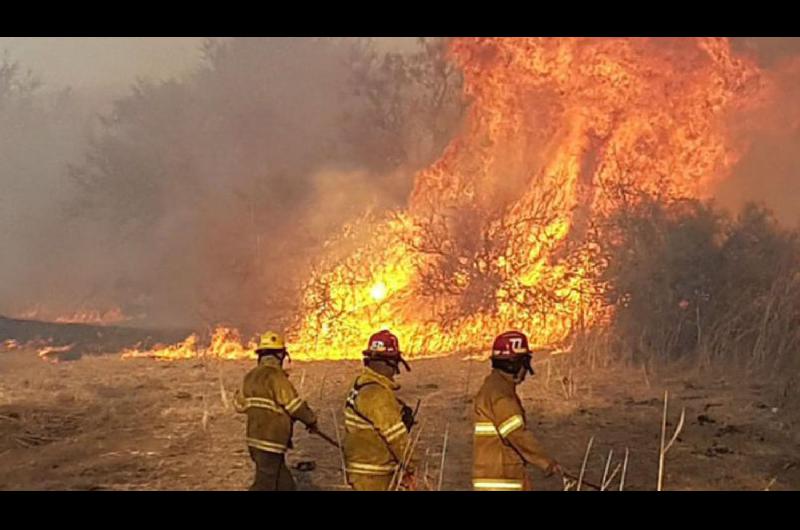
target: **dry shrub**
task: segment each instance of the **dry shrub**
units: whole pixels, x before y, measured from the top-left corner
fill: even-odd
[[[766,208],[749,204],[734,218],[715,209],[712,204],[693,200],[643,200],[640,204],[616,213],[606,221],[610,242],[605,248],[607,263],[603,278],[608,284],[607,301],[616,307],[612,326],[593,339],[625,359],[643,363],[684,359],[698,360],[703,367],[718,366],[745,368],[749,371],[770,371],[796,365],[800,348],[800,241],[797,233],[780,226]]]

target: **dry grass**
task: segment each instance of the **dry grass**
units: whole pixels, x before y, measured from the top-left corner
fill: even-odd
[[[145,359],[121,361],[112,355],[59,364],[44,363],[30,352],[13,352],[0,356],[0,489],[31,489],[242,490],[252,481],[252,465],[243,442],[245,417],[234,412],[226,402],[252,364],[247,362],[198,363],[193,361],[159,362]],[[670,489],[799,489],[800,483],[797,425],[784,411],[771,386],[706,373],[687,375],[687,371],[662,368],[650,372],[651,390],[644,384],[640,367],[603,366],[598,357],[593,371],[564,355],[552,362],[552,378],[568,374],[568,365],[581,384],[572,399],[565,399],[560,386],[545,386],[545,372],[526,381],[522,388],[530,429],[565,467],[578,470],[586,454],[586,441],[593,436],[592,452],[588,454],[583,480],[599,484],[607,467],[606,489],[615,489],[617,477],[625,490],[652,489],[657,482],[663,390],[669,389],[670,405],[686,408],[684,429],[671,448],[662,483]],[[430,489],[470,489],[472,457],[471,403],[464,394],[466,375],[471,375],[470,394],[475,393],[488,371],[487,363],[449,357],[414,362],[414,370],[399,377],[403,400],[424,399],[419,421],[428,420],[425,429],[415,433],[417,454],[427,454],[438,463]],[[348,362],[295,363],[289,374],[320,414],[320,429],[331,433],[333,418],[326,411],[340,407],[360,363]],[[293,471],[301,489],[342,489],[341,455],[324,441],[298,427],[288,463],[311,460],[317,464],[313,472]],[[536,489],[562,490],[561,481],[530,471]],[[613,459],[607,459],[610,449],[617,455],[627,454],[618,473]]]

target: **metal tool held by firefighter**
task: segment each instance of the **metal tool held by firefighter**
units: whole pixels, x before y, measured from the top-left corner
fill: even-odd
[[[562,469],[561,474],[562,476],[574,481],[577,483],[580,481],[580,484],[587,486],[591,488],[599,491],[603,491],[602,487],[585,480],[585,479],[581,480],[580,477],[574,475]]]
[[[404,403],[402,405],[402,420],[406,427],[406,430],[410,432],[414,425],[417,424],[416,419],[419,409],[421,403],[421,399],[418,399],[415,407],[413,410]]]
[[[332,445],[338,449],[341,449],[340,445],[331,437],[315,427],[316,428],[308,428],[309,432],[318,436]]]

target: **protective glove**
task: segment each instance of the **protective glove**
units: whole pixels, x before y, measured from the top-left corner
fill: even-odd
[[[233,400],[233,404],[234,410],[238,413],[243,413],[247,410],[245,399],[241,391],[237,389],[234,393]]]
[[[559,464],[555,460],[551,460],[551,461],[544,473],[545,477],[549,477],[555,474],[562,475],[563,472]]]
[[[406,470],[401,481],[398,489],[402,491],[415,491],[417,488],[417,483],[416,476],[414,472],[414,469],[409,467]]]
[[[402,417],[402,421],[406,427],[407,431],[411,432],[410,431],[413,425],[416,423],[414,417],[414,413],[413,409],[404,403],[403,402],[401,411]]]

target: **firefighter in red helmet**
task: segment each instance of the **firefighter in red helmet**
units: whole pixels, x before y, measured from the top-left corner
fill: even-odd
[[[388,330],[383,330],[370,336],[367,349],[363,351],[364,363],[363,371],[356,379],[346,400],[344,412],[346,432],[343,445],[348,483],[356,490],[386,490],[394,487],[400,476],[409,476],[411,472],[410,466],[403,466],[409,442],[409,432],[413,423],[413,413],[395,394],[400,387],[394,379],[400,372],[400,364],[410,371],[408,364],[402,357],[397,337]]]
[[[492,370],[485,380],[474,401],[473,490],[499,490],[508,491],[532,489],[525,471],[525,465],[531,464],[544,471],[546,476],[561,472],[560,466],[542,447],[535,437],[526,427],[525,413],[515,387],[523,382],[526,376],[534,374],[531,364],[532,353],[529,348],[526,335],[518,331],[508,331],[496,337],[493,344],[491,356]]]

